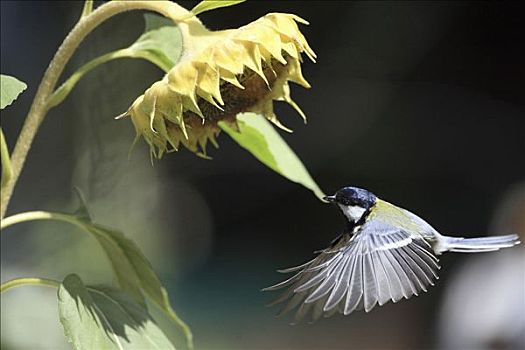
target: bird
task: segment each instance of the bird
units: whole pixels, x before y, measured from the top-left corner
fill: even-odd
[[[366,189],[348,186],[340,189],[333,196],[325,196],[324,201],[337,205],[344,217],[345,225],[341,234],[334,239],[328,247],[318,252],[316,257],[302,265],[277,271],[283,273],[295,273],[291,278],[262,290],[267,291],[286,289],[278,298],[268,305],[285,304],[277,316],[283,315],[296,308],[293,324],[300,322],[306,315],[311,314],[311,322],[318,320],[322,316],[329,317],[337,313],[348,315],[357,310],[371,311],[376,305],[380,306],[390,301],[395,302],[415,296],[427,291],[438,280],[439,261],[437,257],[446,252],[457,252],[472,253],[493,251],[514,246],[520,243],[517,234],[474,238],[453,237],[442,235],[423,219],[409,211],[381,199]]]

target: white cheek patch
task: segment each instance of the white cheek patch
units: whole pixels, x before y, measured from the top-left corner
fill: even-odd
[[[347,206],[339,204],[339,206],[343,212],[346,217],[351,221],[356,222],[360,220],[363,215],[366,211],[366,209],[358,206]]]

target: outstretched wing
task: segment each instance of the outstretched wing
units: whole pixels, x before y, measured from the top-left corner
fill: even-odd
[[[356,310],[370,311],[376,304],[382,305],[391,300],[395,302],[427,290],[428,285],[433,285],[437,278],[438,260],[433,254],[431,247],[419,236],[411,234],[380,220],[376,219],[366,223],[355,236],[345,234],[334,246],[324,250],[314,259],[300,266],[280,271],[284,273],[297,272],[292,278],[263,290],[288,289],[270,305],[289,301],[279,314],[279,316],[297,307],[295,318],[296,322],[303,318],[310,310],[314,321],[322,315],[328,317],[338,312],[347,315]]]

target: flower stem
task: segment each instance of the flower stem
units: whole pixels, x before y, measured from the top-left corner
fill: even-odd
[[[113,51],[98,57],[85,64],[78,69],[58,88],[54,92],[49,98],[47,108],[50,109],[60,104],[66,98],[83,76],[100,65],[119,58],[140,58],[145,59],[153,63],[166,72],[170,69],[153,54],[147,51],[134,51],[128,48]]]
[[[36,285],[48,287],[59,288],[60,282],[51,279],[39,278],[16,278],[3,283],[0,286],[0,294],[7,290],[16,287],[26,285]]]
[[[48,101],[64,68],[82,41],[92,30],[111,17],[122,12],[133,10],[150,10],[161,14],[177,22],[188,15],[189,11],[171,1],[155,1],[139,0],[137,1],[112,1],[102,5],[88,15],[81,18],[64,40],[51,61],[42,79],[13,151],[11,161],[13,171],[12,176],[2,189],[0,200],[0,220],[4,217],[8,205],[33,140],[49,109]]]

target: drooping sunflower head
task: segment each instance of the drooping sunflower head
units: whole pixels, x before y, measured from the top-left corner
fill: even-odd
[[[291,14],[271,13],[241,28],[221,31],[209,31],[194,17],[187,23],[179,23],[185,42],[185,51],[180,61],[161,80],[156,82],[136,99],[125,115],[130,116],[138,135],[144,137],[155,157],[159,158],[170,149],[178,150],[181,144],[197,154],[205,156],[208,140],[216,146],[216,136],[221,132],[217,122],[222,121],[235,126],[237,114],[243,112],[255,112],[261,114],[278,126],[284,129],[273,112],[273,101],[284,101],[294,107],[304,119],[304,114],[291,98],[289,84],[290,80],[307,88],[311,87],[301,74],[302,52],[315,62],[315,55],[297,26],[297,22],[307,24],[303,19]]]

